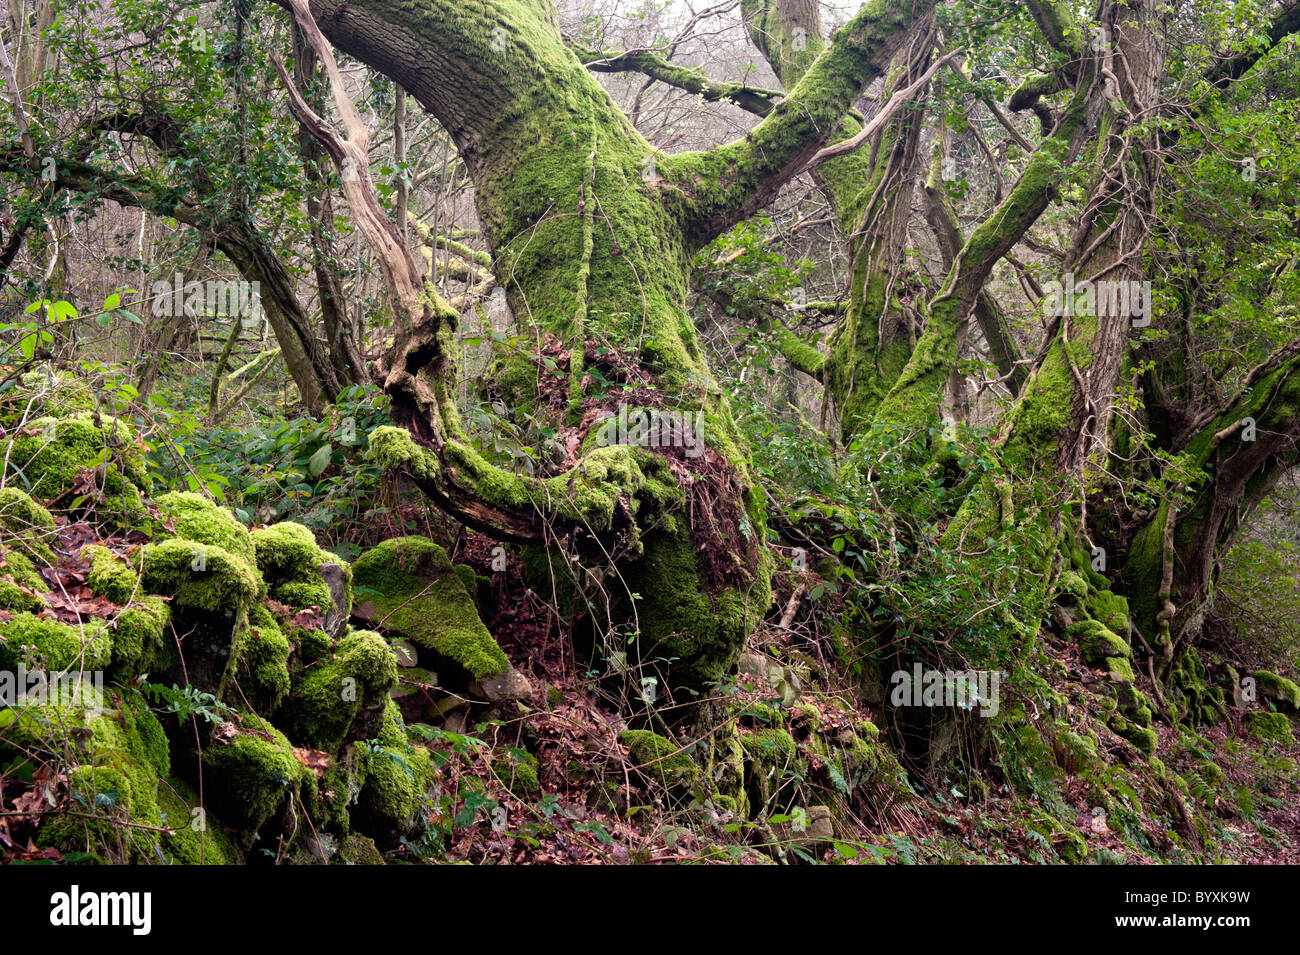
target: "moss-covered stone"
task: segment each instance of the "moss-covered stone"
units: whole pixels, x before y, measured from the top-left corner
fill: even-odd
[[[520,798],[527,798],[540,794],[541,789],[536,758],[525,751],[509,749],[501,749],[496,753],[492,763],[492,773],[507,789]]]
[[[1270,671],[1260,670],[1251,674],[1257,683],[1259,695],[1264,698],[1272,701],[1281,709],[1291,712],[1300,711],[1300,687],[1294,682]]]
[[[314,786],[316,776],[293,756],[291,745],[283,733],[260,717],[244,714],[240,725],[226,724],[217,730],[203,752],[205,796],[218,814],[239,831],[242,844],[247,847],[252,845],[259,830],[305,786]]]
[[[166,602],[157,597],[149,597],[134,603],[119,614],[113,627],[112,646],[113,676],[117,679],[125,679],[153,672],[154,668],[173,656],[173,649],[165,639],[168,634],[171,613]]]
[[[87,575],[87,585],[96,593],[118,604],[126,605],[141,595],[139,574],[125,561],[120,559],[105,547],[98,545],[90,545],[82,550],[82,557],[90,559],[92,565]]]
[[[108,669],[112,656],[112,639],[106,620],[94,620],[75,627],[55,620],[39,618],[29,613],[20,613],[0,625],[0,669],[14,670],[21,663],[29,669],[42,668],[51,671],[102,671]]]
[[[355,631],[340,641],[332,653],[305,668],[284,704],[282,719],[288,733],[300,745],[333,752],[347,739],[371,738],[383,719],[398,677],[395,657],[386,641],[373,631]]]
[[[351,587],[351,569],[346,562],[319,547],[312,532],[303,525],[292,522],[283,522],[272,526],[255,530],[251,534],[257,564],[274,598],[296,610],[312,607],[344,621],[350,609]],[[339,567],[340,593],[333,593],[322,571],[328,564]]]
[[[426,795],[435,777],[433,761],[429,750],[411,745],[405,738],[405,730],[396,707],[389,703],[386,707],[380,737],[361,746],[360,768],[363,781],[352,820],[355,827],[373,837],[379,845],[390,846],[403,836],[413,836],[425,825],[423,809]]]
[[[434,542],[418,537],[390,539],[362,555],[352,568],[357,603],[353,615],[455,663],[477,680],[494,678],[509,669],[509,661],[480,620],[474,603],[443,549]]]
[[[176,809],[160,780],[171,771],[167,735],[138,693],[118,687],[112,692],[111,709],[89,709],[79,703],[42,706],[19,706],[0,711],[0,751],[26,755],[43,753],[57,764],[66,757],[73,760],[66,773],[69,793],[81,816],[52,814],[45,819],[38,833],[37,844],[56,847],[66,852],[88,851],[109,862],[192,861],[178,857],[178,845],[185,837],[159,831],[163,828],[188,826],[190,818]],[[128,821],[137,828],[120,828],[114,823]],[[165,815],[162,806],[172,807]]]
[[[255,604],[249,613],[248,623],[235,637],[230,668],[227,672],[227,685],[222,689],[221,696],[228,702],[234,704],[244,701],[264,716],[271,716],[290,690],[290,677],[287,664],[290,652],[290,645],[271,613],[262,604]]]
[[[262,593],[263,585],[257,570],[245,560],[219,547],[177,538],[144,547],[142,554],[142,582],[147,592],[173,597],[175,605],[196,611],[218,611],[245,612]]]
[[[1098,621],[1089,619],[1080,621],[1067,628],[1066,637],[1077,641],[1085,661],[1092,665],[1102,665],[1107,658],[1129,658],[1132,654],[1131,646],[1125,640]]]
[[[221,507],[202,495],[190,492],[170,492],[157,498],[155,502],[165,515],[179,538],[217,547],[250,563],[254,560],[253,542],[248,531],[228,508]]]
[[[109,416],[92,413],[80,413],[61,418],[47,417],[37,419],[10,440],[8,467],[34,497],[59,501],[62,506],[85,512],[93,511],[96,518],[120,526],[132,525],[147,518],[139,492],[151,489],[151,481],[144,465],[144,455],[137,436],[127,424]],[[88,469],[94,470],[93,487],[103,490],[81,495],[69,496],[81,474]]]
[[[54,535],[55,523],[49,512],[18,487],[0,488],[0,541],[10,553],[16,552],[41,566],[51,566],[56,562],[50,545]]]
[[[699,782],[701,771],[687,753],[680,751],[682,747],[650,730],[626,730],[619,734],[619,741],[628,747],[630,758],[639,770],[673,789],[688,790]]]
[[[1295,744],[1290,721],[1284,713],[1251,711],[1245,715],[1244,724],[1253,735],[1262,740],[1278,743],[1289,748]]]

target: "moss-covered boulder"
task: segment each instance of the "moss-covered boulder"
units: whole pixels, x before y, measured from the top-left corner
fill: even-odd
[[[43,821],[37,835],[38,845],[55,847],[66,853],[85,852],[106,862],[129,863],[199,863],[198,841],[205,843],[202,861],[212,864],[240,861],[238,855],[213,818],[193,811],[199,803],[187,786],[170,776],[171,764],[166,732],[137,692],[115,687],[104,709],[85,701],[44,706],[21,706],[0,710],[0,756],[36,757],[66,766],[67,802],[61,805],[77,814],[50,813]],[[123,821],[134,824],[129,829],[118,825]]]
[[[1284,713],[1252,711],[1246,714],[1243,722],[1247,730],[1257,738],[1265,741],[1277,743],[1289,748],[1295,744],[1290,721]]]
[[[1067,638],[1075,640],[1078,644],[1085,662],[1095,666],[1102,666],[1108,658],[1130,658],[1133,652],[1127,641],[1099,621],[1090,619],[1085,619],[1071,625],[1066,631]]]
[[[1259,693],[1262,698],[1272,701],[1279,709],[1289,712],[1300,712],[1300,687],[1294,682],[1270,671],[1259,670],[1251,674],[1256,681]]]
[[[254,563],[254,549],[251,535],[228,508],[221,507],[202,495],[190,492],[169,492],[158,497],[155,502],[179,538],[217,547],[250,563]]]
[[[238,611],[246,611],[262,593],[263,583],[255,568],[242,558],[216,546],[178,538],[146,546],[142,551],[142,582],[147,592],[172,597],[174,605],[195,611],[220,612],[232,616]]]
[[[59,506],[116,526],[131,526],[147,518],[139,493],[151,489],[151,480],[144,466],[144,453],[137,435],[129,425],[112,417],[89,411],[62,417],[42,417],[21,430],[9,441],[8,470],[33,497],[58,502]]]
[[[413,836],[424,826],[424,799],[435,778],[435,771],[430,751],[409,743],[402,718],[395,705],[388,701],[376,737],[359,745],[361,789],[351,816],[352,825],[373,838],[379,846],[394,846],[400,838]]]
[[[205,796],[218,814],[238,830],[243,847],[248,848],[256,842],[260,830],[295,799],[301,800],[308,786],[314,791],[315,775],[293,754],[293,748],[284,734],[260,717],[245,713],[238,724],[229,721],[216,727],[202,753]]]
[[[0,553],[0,609],[16,612],[38,613],[49,605],[42,595],[47,590],[47,586],[30,559],[19,551],[11,550]]]
[[[337,640],[342,634],[351,608],[352,590],[352,569],[341,558],[321,548],[309,528],[294,522],[283,522],[272,526],[255,530],[251,534],[256,563],[267,584],[271,596],[294,611],[315,607],[322,615],[324,631]]]
[[[257,604],[250,611],[247,625],[241,628],[234,639],[230,663],[223,680],[220,697],[233,705],[242,701],[264,716],[270,716],[279,706],[290,690],[289,657],[291,651],[290,644],[274,617],[264,606]]]
[[[656,779],[670,789],[688,793],[701,779],[700,769],[682,747],[669,739],[649,730],[627,730],[619,734],[619,741],[628,748],[629,757],[638,771],[650,778]]]
[[[37,566],[53,566],[55,559],[51,544],[55,531],[55,523],[51,514],[28,494],[18,488],[10,486],[0,489],[0,541],[7,552],[23,557]]]
[[[66,624],[52,619],[39,618],[29,613],[20,613],[0,625],[0,669],[15,670],[20,663],[29,669],[79,672],[104,671],[109,667],[112,657],[112,635],[106,620],[95,620],[79,625]]]
[[[352,614],[358,618],[462,668],[475,680],[490,680],[508,671],[510,662],[481,621],[473,601],[442,547],[422,537],[408,537],[388,540],[362,555],[352,567],[356,601]]]
[[[372,631],[355,631],[339,641],[333,651],[303,669],[284,704],[280,720],[292,739],[301,746],[333,752],[345,741],[371,738],[376,735],[391,701],[389,695],[397,682],[396,660],[387,642]]]

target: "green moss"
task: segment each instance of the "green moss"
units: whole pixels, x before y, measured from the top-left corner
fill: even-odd
[[[117,617],[113,632],[113,675],[119,679],[138,676],[152,671],[163,660],[168,658],[170,649],[165,640],[171,616],[170,609],[164,601],[156,597],[148,597],[131,605]]]
[[[245,701],[263,715],[268,716],[278,707],[290,690],[290,678],[287,665],[290,649],[289,641],[283,634],[271,613],[262,604],[255,604],[249,613],[248,624],[236,637],[232,651],[231,667],[227,672],[234,682],[222,690],[221,697],[231,703]]]
[[[1156,750],[1158,742],[1158,737],[1155,730],[1148,726],[1142,726],[1116,713],[1112,715],[1108,723],[1109,728],[1119,736],[1132,744],[1145,756],[1149,758],[1153,756]]]
[[[392,844],[399,837],[412,835],[422,828],[425,796],[435,777],[433,762],[428,750],[403,743],[395,746],[377,744],[369,745],[362,751],[361,772],[364,780],[353,816],[354,825],[384,845]]]
[[[215,737],[203,751],[205,796],[218,814],[240,832],[241,842],[251,846],[259,829],[305,785],[314,785],[315,775],[295,758],[289,740],[268,722],[256,716],[244,715],[235,735],[229,739]]]
[[[250,536],[256,553],[256,562],[274,598],[296,610],[314,607],[328,614],[334,606],[330,589],[321,575],[321,567],[326,564],[337,564],[343,572],[345,606],[338,608],[345,618],[349,608],[352,573],[348,564],[337,556],[320,548],[310,530],[299,523],[284,522],[265,528],[254,530]]]
[[[6,544],[6,549],[13,548],[20,556],[24,555],[34,561],[40,566],[52,566],[56,560],[48,542],[54,538],[55,523],[49,512],[20,489],[11,486],[0,489],[0,539]]]
[[[529,753],[518,750],[499,750],[496,754],[491,767],[494,775],[507,789],[520,798],[539,795],[541,791],[537,760]]]
[[[173,597],[176,605],[198,611],[246,610],[262,593],[263,584],[257,572],[248,562],[216,546],[176,538],[144,547],[142,554],[142,581],[147,592]]]
[[[1132,656],[1131,648],[1126,641],[1110,630],[1103,624],[1094,620],[1084,620],[1067,627],[1066,636],[1078,642],[1086,662],[1093,665],[1100,665],[1109,657],[1128,658]]]
[[[1272,712],[1250,711],[1245,715],[1244,724],[1249,731],[1259,739],[1278,743],[1288,748],[1294,747],[1294,740],[1290,721],[1285,714]]]
[[[384,858],[377,848],[373,840],[360,834],[352,833],[345,838],[340,846],[338,854],[338,861],[344,864],[353,865],[381,865],[385,864]]]
[[[1293,712],[1300,710],[1300,687],[1294,682],[1269,671],[1260,670],[1250,674],[1256,681],[1261,696],[1274,702],[1280,707]]]
[[[376,723],[383,718],[390,692],[396,684],[398,676],[395,657],[384,639],[372,631],[355,631],[341,640],[332,654],[306,667],[284,704],[283,721],[292,738],[301,745],[333,752],[340,746],[362,709],[373,712]]]
[[[173,777],[159,781],[158,798],[162,824],[175,831],[163,836],[163,848],[169,860],[181,865],[234,865],[243,863],[242,855],[232,841],[222,830],[211,813],[195,813],[200,807],[197,795],[183,780]]]
[[[699,781],[700,770],[689,756],[674,742],[649,730],[626,730],[619,734],[619,741],[628,747],[630,758],[639,770],[672,788],[689,788]]]
[[[1104,662],[1112,682],[1123,683],[1133,683],[1135,678],[1131,663],[1128,659],[1121,657],[1107,657]]]
[[[314,663],[331,651],[333,643],[328,634],[320,630],[307,630],[300,627],[292,627],[289,632],[288,637],[292,645],[296,647],[299,663],[306,665]]]
[[[87,576],[87,583],[94,592],[118,604],[129,604],[131,600],[141,596],[139,574],[126,562],[118,558],[105,547],[98,545],[91,545],[83,549],[82,556],[91,559],[91,567]]]
[[[177,537],[217,547],[248,562],[253,562],[254,550],[250,534],[229,509],[219,506],[204,496],[190,492],[170,492],[157,498],[155,502],[164,513],[175,530]]]
[[[17,550],[10,550],[0,555],[0,578],[0,608],[14,612],[39,613],[49,605],[41,595],[49,589],[29,558]]]
[[[1101,623],[1114,633],[1122,635],[1127,634],[1129,629],[1129,611],[1127,599],[1108,590],[1093,590],[1085,600],[1085,607],[1091,617]]]
[[[51,671],[101,671],[108,668],[112,653],[112,639],[105,620],[94,620],[77,627],[54,620],[39,618],[29,613],[19,613],[6,623],[0,623],[0,669],[15,670],[20,662],[30,669],[41,668]]]
[[[78,811],[94,817],[52,815],[43,823],[36,839],[41,846],[55,846],[65,851],[91,851],[108,861],[136,863],[165,860],[169,836],[149,829],[123,829],[113,824],[119,820],[155,827],[176,824],[164,819],[159,807],[159,778],[171,770],[166,734],[137,692],[121,689],[115,691],[115,709],[91,712],[78,705],[9,708],[0,712],[0,749],[51,754],[53,760],[70,755],[75,762],[66,773],[69,792]]]
[[[353,568],[358,616],[462,666],[474,679],[492,678],[510,668],[508,660],[480,620],[474,603],[441,547],[425,538],[409,537],[388,540],[359,557]]]
[[[147,517],[141,502],[140,491],[150,489],[151,483],[144,465],[144,456],[137,437],[128,425],[107,415],[82,413],[62,418],[45,417],[32,422],[31,429],[37,433],[21,433],[11,438],[8,464],[33,496],[50,500],[63,498],[86,469],[96,469],[95,485],[103,490],[103,498],[93,502],[93,493],[78,510],[88,510],[93,506],[96,517],[126,527]],[[65,500],[62,505],[70,507],[72,500]]]

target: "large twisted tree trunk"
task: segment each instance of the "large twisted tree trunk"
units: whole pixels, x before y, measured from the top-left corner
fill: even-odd
[[[387,464],[403,468],[442,505],[467,522],[505,539],[546,544],[614,560],[610,627],[638,634],[635,647],[643,661],[674,659],[673,682],[699,684],[729,665],[771,602],[764,510],[733,418],[706,365],[685,308],[690,255],[765,202],[831,137],[863,86],[887,66],[915,18],[926,16],[932,4],[874,0],[846,25],[788,96],[745,139],[705,152],[668,156],[655,154],[564,42],[547,0],[516,0],[467,6],[445,0],[357,3],[316,0],[310,11],[333,44],[390,75],[446,126],[473,176],[477,208],[501,283],[526,334],[538,342],[539,354],[502,362],[501,384],[515,414],[557,426],[566,469],[548,478],[523,478],[491,465],[475,451],[460,424],[452,398],[455,313],[415,281],[392,290],[401,328],[384,370],[395,419],[408,431],[375,435],[371,441]],[[598,446],[596,423],[621,405],[687,415],[705,448]],[[403,254],[378,232],[372,238],[397,274],[406,271]],[[354,216],[363,200],[348,193]]]

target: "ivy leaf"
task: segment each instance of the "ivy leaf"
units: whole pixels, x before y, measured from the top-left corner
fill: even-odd
[[[319,448],[308,460],[308,470],[311,477],[316,477],[329,465],[332,452],[332,444],[326,443]]]

